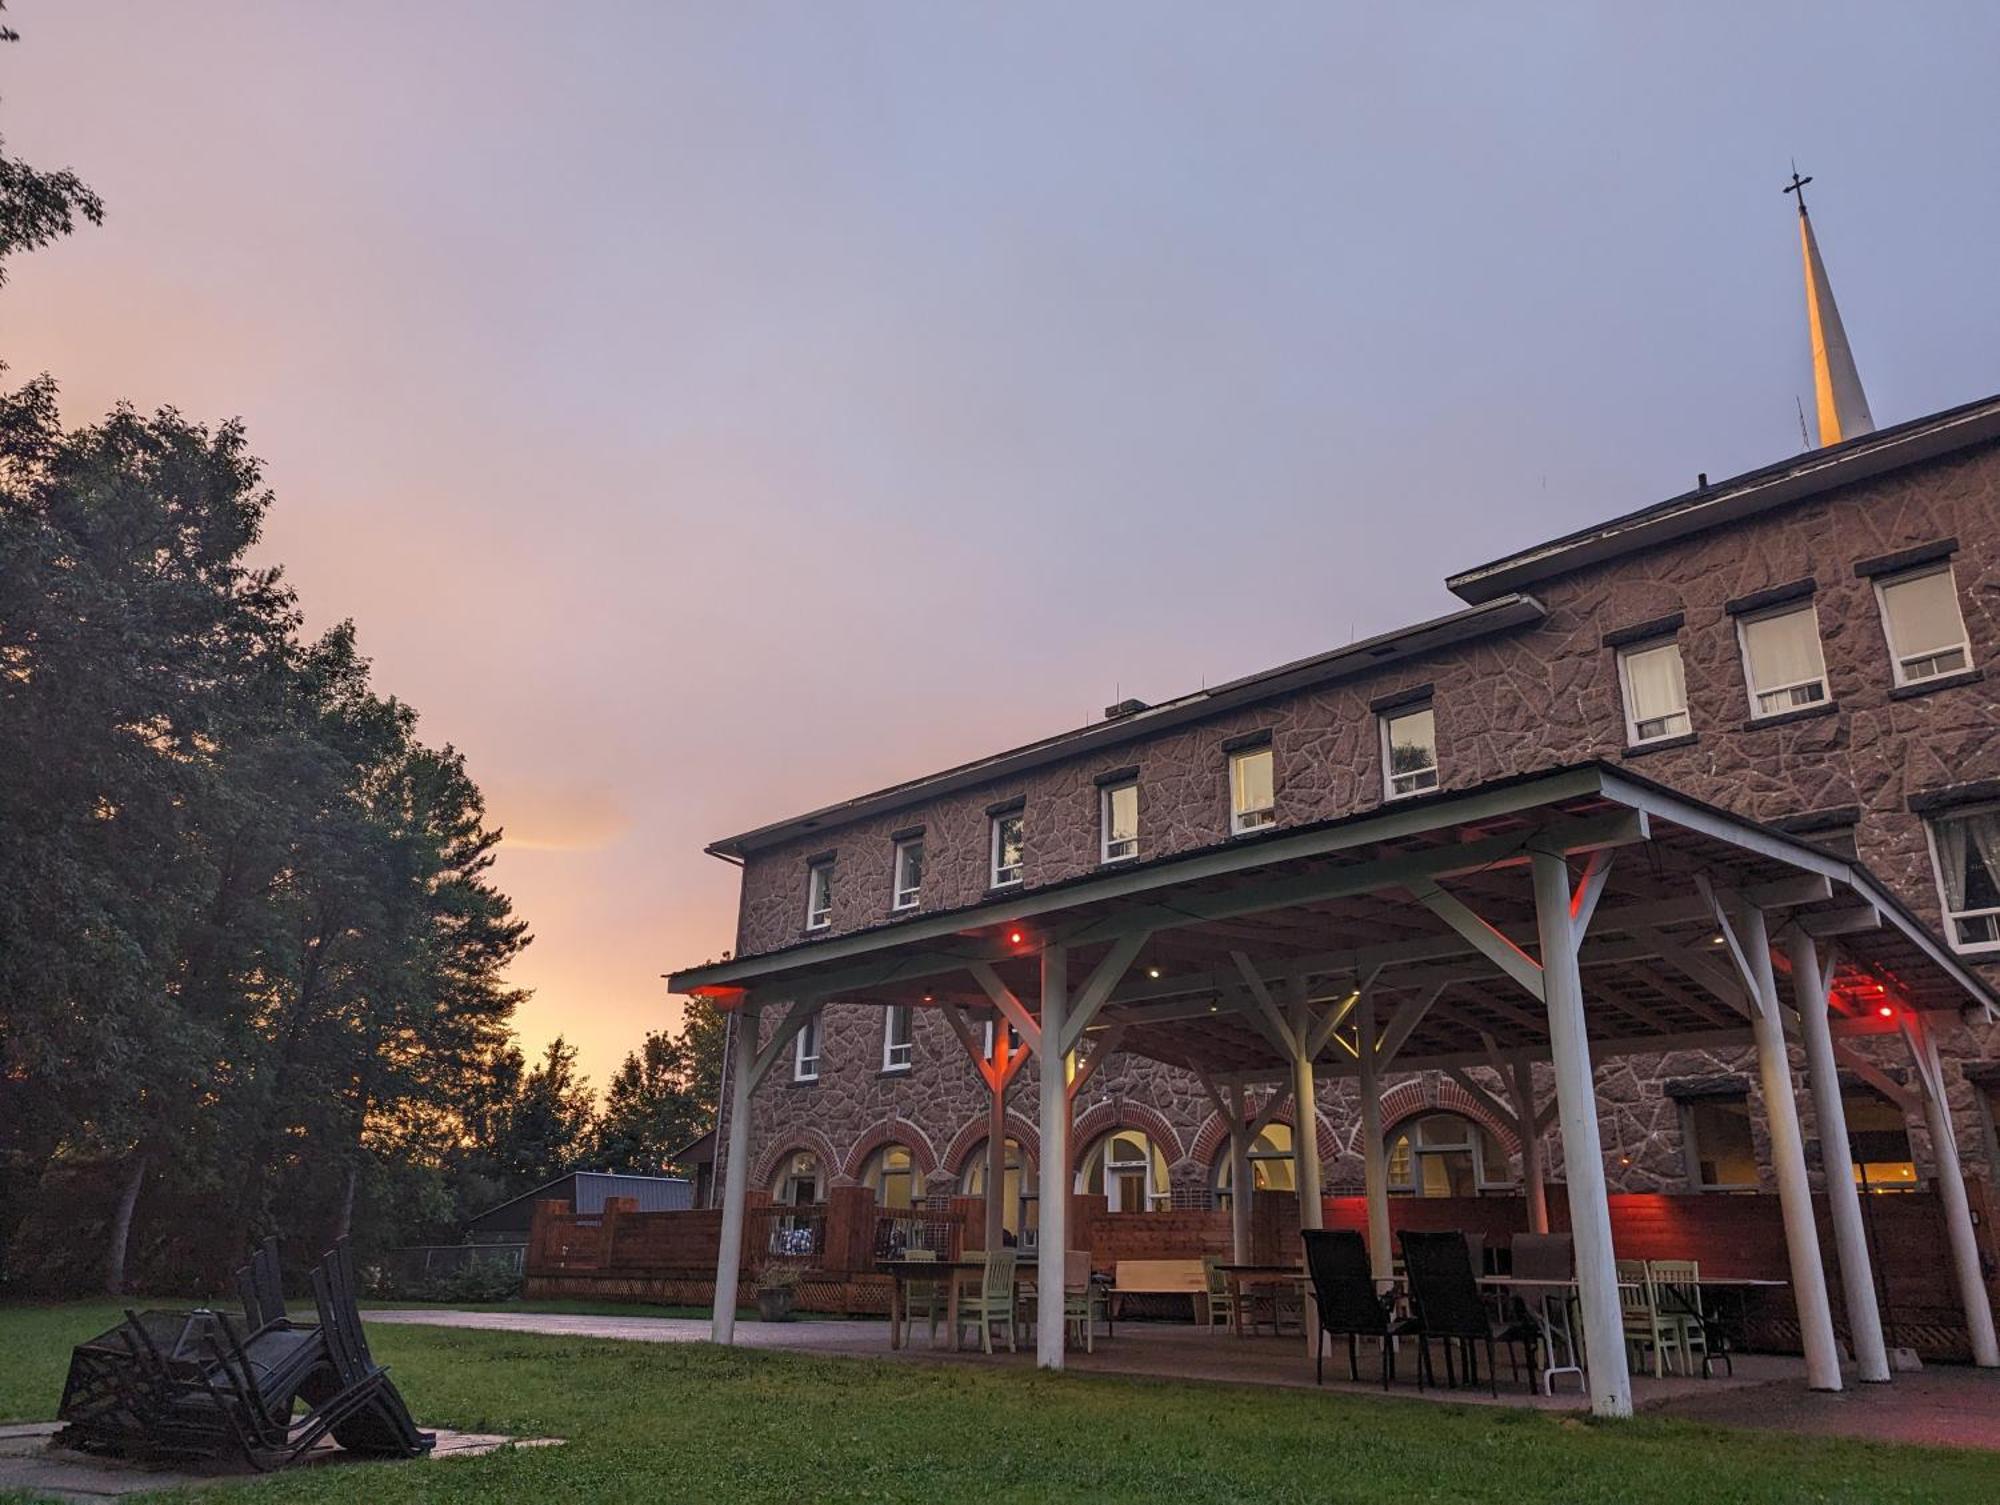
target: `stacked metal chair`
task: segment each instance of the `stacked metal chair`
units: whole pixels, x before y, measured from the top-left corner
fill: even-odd
[[[415,1457],[430,1451],[435,1435],[418,1430],[386,1370],[371,1358],[360,1318],[351,1250],[343,1238],[311,1272],[318,1326],[294,1324],[284,1306],[275,1240],[268,1240],[236,1276],[243,1317],[206,1309],[183,1313],[127,1311],[124,1322],[75,1349],[58,1417],[67,1424],[57,1440],[67,1446],[137,1458],[237,1458],[262,1471],[295,1462],[328,1435],[344,1450],[372,1457]]]

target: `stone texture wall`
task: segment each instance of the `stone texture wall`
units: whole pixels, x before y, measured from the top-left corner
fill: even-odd
[[[836,854],[832,934],[890,923],[891,832],[921,825],[927,842],[921,912],[974,904],[988,891],[988,806],[1024,798],[1028,888],[1087,872],[1098,864],[1097,774],[1136,763],[1141,773],[1141,854],[1153,858],[1227,839],[1226,742],[1251,731],[1271,733],[1280,825],[1308,823],[1380,805],[1383,772],[1372,700],[1409,685],[1433,685],[1442,783],[1448,789],[1600,757],[1759,821],[1854,806],[1856,854],[1928,925],[1942,927],[1925,826],[1906,806],[1911,795],[2000,775],[2000,682],[1977,672],[1916,693],[1896,690],[1872,582],[1854,575],[1856,562],[1953,537],[1957,589],[1977,666],[2000,659],[2000,449],[1988,448],[1920,466],[1536,586],[1549,614],[1542,623],[1105,749],[1009,779],[826,831],[752,856],[744,869],[737,954],[767,951],[802,940],[807,857]],[[753,1152],[761,1169],[789,1140],[811,1138],[844,1177],[859,1174],[859,1146],[892,1125],[951,1175],[949,1147],[984,1137],[985,1102],[979,1078],[942,1020],[919,1017],[913,1071],[881,1074],[879,1011],[829,1008],[818,1086],[765,1085],[754,1112]],[[1642,1191],[1684,1186],[1676,1106],[1662,1089],[1677,1078],[1741,1076],[1763,1133],[1754,1062],[1747,1051],[1622,1059],[1600,1067],[1607,1169],[1615,1189]],[[1811,578],[1834,703],[1753,727],[1730,600]],[[1208,1187],[1213,1147],[1205,1099],[1180,1072],[1124,1057],[1110,1063],[1079,1104],[1161,1128],[1178,1196]],[[1694,737],[1662,749],[1626,750],[1616,658],[1604,634],[1678,612]],[[1995,1174],[1965,1069],[2000,1057],[2000,1036],[1981,1027],[1942,1037],[1962,1154],[1969,1167]],[[1321,1093],[1329,1188],[1360,1182],[1348,1088],[1329,1084]],[[1396,1081],[1390,1093],[1399,1106],[1445,1101],[1458,1088],[1448,1081]],[[1013,1089],[1023,1132],[1033,1115],[1032,1065]],[[1894,1075],[1907,1076],[1894,1046],[1868,1047]],[[1929,1166],[1927,1136],[1916,1119],[1909,1126],[1921,1169]]]

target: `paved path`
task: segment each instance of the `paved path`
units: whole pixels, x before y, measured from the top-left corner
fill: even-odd
[[[1797,1385],[1772,1386],[1759,1391],[1754,1407],[1744,1407],[1741,1398],[1718,1393],[1676,1396],[1653,1409],[1653,1413],[1743,1428],[2000,1451],[2000,1371],[1934,1364],[1918,1373],[1900,1374],[1888,1385],[1851,1384],[1841,1393],[1814,1392]]]

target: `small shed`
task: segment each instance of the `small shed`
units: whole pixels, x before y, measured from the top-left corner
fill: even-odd
[[[694,1205],[692,1183],[685,1178],[579,1171],[561,1176],[478,1215],[467,1224],[467,1242],[483,1244],[524,1244],[527,1240],[535,1203],[544,1200],[567,1201],[576,1213],[593,1214],[601,1212],[608,1197],[633,1198],[639,1210],[649,1212],[686,1210]]]
[[[716,1131],[711,1129],[676,1152],[672,1159],[675,1164],[690,1171],[693,1181],[693,1206],[697,1208],[712,1206],[716,1152]]]

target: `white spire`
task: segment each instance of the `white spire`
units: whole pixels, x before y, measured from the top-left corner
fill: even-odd
[[[1808,320],[1811,338],[1819,438],[1824,448],[1874,431],[1875,427],[1820,253],[1801,190],[1812,178],[1799,176],[1794,168],[1792,183],[1784,191],[1797,194]]]

